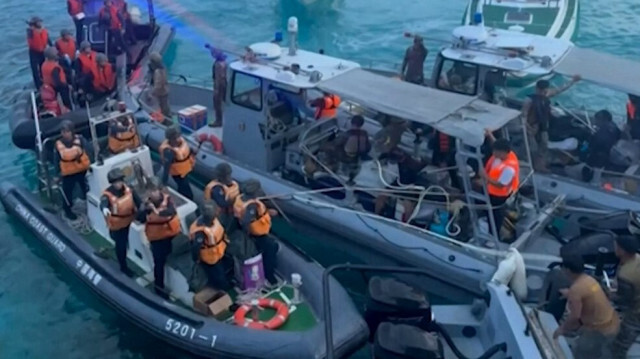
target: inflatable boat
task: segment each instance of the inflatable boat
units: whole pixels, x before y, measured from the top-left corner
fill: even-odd
[[[62,120],[69,120],[74,123],[76,129],[80,130],[84,135],[89,136],[87,122],[87,113],[98,113],[102,111],[102,101],[93,101],[87,109],[83,106],[78,106],[72,111],[57,117],[41,110],[41,103],[38,95],[35,96],[35,105],[33,104],[31,93],[32,89],[30,85],[24,92],[17,97],[13,105],[13,115],[10,119],[9,125],[12,136],[12,141],[15,146],[22,149],[35,149],[36,128],[34,118],[34,109],[37,109],[43,141],[49,137],[59,135],[59,125]],[[148,55],[153,52],[163,54],[173,39],[176,30],[167,24],[157,24],[151,12],[148,23],[134,23],[131,27],[137,42],[127,47],[126,56],[117,58],[116,62],[123,60],[126,64],[126,81],[128,85],[144,81],[148,71]],[[103,3],[103,0],[92,0],[85,3],[85,31],[94,51],[104,52],[105,48],[104,35],[98,22],[98,12]],[[102,127],[98,129],[101,134],[105,133],[106,128]]]
[[[99,296],[125,317],[158,338],[196,355],[214,358],[325,358],[324,315],[322,278],[324,269],[301,251],[279,240],[278,262],[276,271],[281,281],[275,288],[246,290],[238,287],[226,293],[207,287],[195,290],[191,281],[195,264],[191,257],[191,246],[186,236],[181,234],[173,240],[173,250],[165,268],[165,285],[169,299],[164,299],[153,292],[153,261],[143,224],[133,222],[130,230],[127,259],[134,274],[131,279],[119,271],[104,218],[99,207],[99,200],[103,190],[108,186],[107,173],[114,168],[121,168],[127,177],[126,182],[144,198],[153,169],[149,147],[144,146],[91,163],[91,170],[87,176],[89,187],[86,203],[80,201],[73,206],[79,220],[73,221],[64,220],[55,208],[60,199],[54,194],[53,198],[32,193],[14,184],[5,182],[0,185],[0,198],[6,210],[25,226],[60,260]],[[367,326],[345,290],[333,277],[329,283],[331,292],[328,303],[332,309],[333,343],[342,358],[359,348],[368,336]],[[183,231],[188,231],[189,226],[195,218],[196,204],[167,187],[176,207]],[[264,330],[263,324],[267,325],[275,317],[285,322],[275,330]],[[108,113],[97,122],[89,121],[92,127],[109,120]],[[112,117],[123,115],[115,112]],[[195,196],[203,196],[200,190]]]

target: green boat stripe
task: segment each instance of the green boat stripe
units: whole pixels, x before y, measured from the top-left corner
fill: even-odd
[[[570,24],[577,6],[580,7],[577,0],[568,0],[567,10],[567,14],[558,33],[557,38],[561,38],[568,28]],[[578,20],[579,16],[579,7],[576,14],[576,23]],[[574,35],[571,37],[573,38],[578,31],[574,31]]]

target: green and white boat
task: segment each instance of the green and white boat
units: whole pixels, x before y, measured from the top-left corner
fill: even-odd
[[[489,27],[516,31],[573,41],[576,35],[578,26],[579,0],[470,0],[463,18],[463,25],[473,25],[475,13],[482,13],[485,25]]]

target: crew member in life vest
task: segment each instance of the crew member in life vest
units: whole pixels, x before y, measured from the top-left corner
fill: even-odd
[[[640,97],[629,93],[628,97],[628,101],[626,105],[627,121],[627,130],[631,138],[635,140],[640,138]]]
[[[76,66],[76,83],[80,92],[86,94],[92,93],[92,80],[96,72],[97,74],[97,53],[91,49],[91,44],[87,41],[83,41],[80,45],[80,51],[77,57]]]
[[[47,29],[43,28],[42,19],[38,17],[33,17],[28,21],[27,36],[27,40],[29,51],[30,66],[31,68],[34,84],[38,89],[42,85],[41,72],[40,68],[45,60],[44,52],[47,47],[52,45]]]
[[[168,300],[168,294],[165,290],[164,281],[165,267],[166,261],[172,250],[172,241],[181,231],[181,223],[175,206],[168,193],[164,193],[162,184],[155,178],[153,178],[154,186],[144,204],[144,209],[138,216],[138,221],[145,223],[145,233],[150,245],[154,263],[154,281],[156,293],[162,297]]]
[[[333,94],[323,92],[323,96],[314,100],[310,102],[310,106],[316,109],[314,117],[315,120],[326,119],[331,119],[336,117],[337,113],[337,109],[341,102],[340,96]]]
[[[128,268],[127,261],[127,249],[130,226],[136,216],[137,209],[143,204],[140,198],[134,190],[125,184],[124,180],[125,176],[123,172],[120,168],[113,168],[107,175],[110,186],[105,189],[100,201],[100,207],[105,218],[111,239],[115,242],[115,251],[121,272],[128,276],[132,276],[133,272]]]
[[[92,86],[94,98],[98,98],[109,95],[116,88],[116,75],[111,64],[108,60],[106,55],[101,53],[96,56],[97,65],[95,73],[92,74]]]
[[[111,154],[115,154],[123,152],[126,150],[131,150],[140,146],[139,136],[137,133],[135,124],[133,118],[129,115],[123,115],[111,121],[109,126],[108,143],[108,148]],[[122,101],[118,105],[121,112],[126,111],[126,106]]]
[[[218,208],[213,201],[205,201],[201,208],[201,215],[192,224],[190,228],[190,239],[192,242],[192,254],[195,261],[200,261],[207,275],[209,284],[213,287],[220,290],[229,291],[232,287],[225,273],[225,267],[223,259],[227,249],[228,240],[225,229],[217,217]]]
[[[99,19],[100,23],[106,31],[108,35],[109,54],[115,55],[119,55],[124,49],[123,30],[124,32],[124,18],[119,8],[113,4],[113,0],[104,0],[104,7],[99,10]]]
[[[162,183],[166,185],[170,174],[177,186],[178,192],[192,201],[193,195],[187,176],[192,170],[195,163],[195,154],[190,148],[188,143],[181,135],[178,127],[168,127],[165,132],[165,140],[160,146],[159,150],[164,170],[162,179]]]
[[[60,96],[63,103],[67,108],[72,109],[69,85],[67,79],[64,69],[60,65],[58,61],[58,51],[53,47],[48,47],[45,51],[45,55],[46,59],[41,68],[43,84],[53,87]]]
[[[271,217],[278,214],[277,210],[269,208],[257,197],[264,196],[260,182],[254,179],[250,179],[244,183],[242,194],[236,198],[234,206],[234,213],[240,224],[254,241],[257,249],[262,254],[264,271],[266,280],[272,285],[276,285],[275,269],[277,265],[277,259],[278,245],[274,239],[270,234],[271,226]]]
[[[486,163],[483,171],[479,171],[481,176],[486,181],[486,186],[490,199],[495,226],[497,233],[497,237],[500,238],[500,233],[505,217],[506,212],[504,206],[508,198],[517,192],[519,185],[519,178],[520,172],[519,165],[519,161],[515,153],[511,150],[511,146],[508,140],[504,139],[500,139],[496,140],[491,131],[487,130],[486,135],[492,142],[492,155]]]
[[[55,41],[55,46],[58,52],[60,65],[64,68],[65,72],[68,82],[72,83],[72,66],[75,62],[76,54],[76,43],[70,31],[64,28],[61,32],[60,38]]]
[[[85,16],[84,9],[84,4],[85,0],[67,0],[67,7],[68,13],[72,18],[75,26],[76,38],[76,43],[80,44],[84,39],[84,20]]]
[[[40,88],[39,93],[42,104],[42,108],[39,112],[40,118],[51,117],[57,117],[65,113],[69,112],[69,109],[60,104],[57,93],[54,88],[48,85],[44,84]]]
[[[236,199],[240,194],[240,189],[238,183],[232,179],[232,167],[227,163],[223,162],[216,166],[213,180],[207,184],[204,190],[204,196],[205,200],[213,200],[224,215],[225,214],[233,214],[233,207]],[[226,228],[229,232],[232,229]],[[228,221],[224,221],[225,225]]]
[[[432,164],[439,167],[449,167],[448,173],[450,178],[452,187],[462,189],[456,165],[456,147],[455,138],[454,138],[434,129],[432,140],[431,138],[430,146],[433,151],[432,160]]]
[[[82,200],[86,200],[86,194],[88,191],[88,187],[85,176],[87,171],[90,167],[91,159],[91,148],[82,135],[75,134],[73,122],[65,119],[61,124],[61,138],[55,142],[54,149],[54,163],[58,163],[58,167],[61,178],[63,194],[63,209],[67,218],[71,220],[76,220],[77,216],[72,212],[73,196],[73,192],[76,186],[80,187]]]

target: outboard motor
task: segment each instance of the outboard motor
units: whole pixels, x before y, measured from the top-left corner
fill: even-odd
[[[613,274],[618,261],[614,252],[614,244],[615,234],[611,232],[604,232],[602,233],[595,233],[581,238],[577,238],[562,246],[560,250],[560,256],[563,257],[569,255],[581,255],[585,263],[599,267],[596,274],[600,276],[603,269],[609,274]]]

